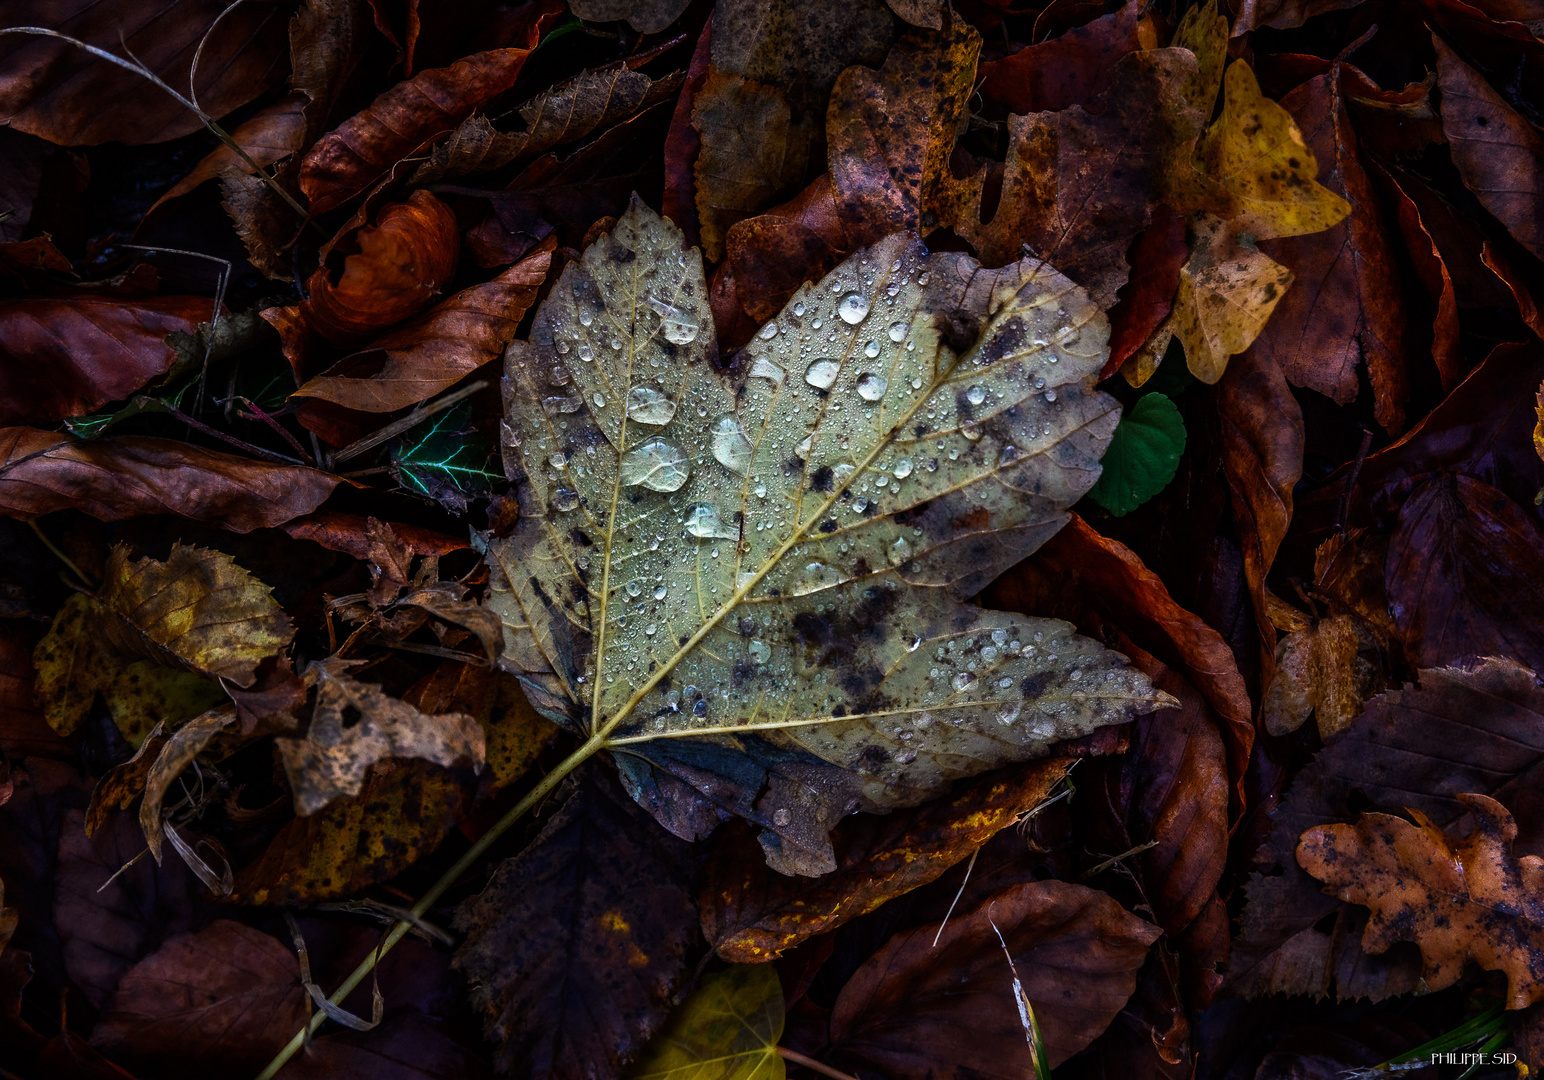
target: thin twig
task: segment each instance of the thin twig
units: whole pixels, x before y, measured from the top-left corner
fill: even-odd
[[[952,913],[961,897],[970,877],[981,848],[977,848],[972,854],[968,863],[964,878],[943,919],[932,943],[932,947],[936,948],[942,933]]]
[[[203,259],[221,264],[212,314],[205,342],[205,347],[194,405],[194,413],[201,413],[209,362],[213,349],[215,335],[222,317],[221,312],[231,270],[230,260],[191,250],[132,244],[124,244],[125,248],[157,253],[174,254]],[[236,0],[239,4],[245,0]]]
[[[95,591],[95,586],[91,584],[91,580],[45,533],[34,518],[27,523],[40,541],[56,558],[60,560],[73,575],[82,591],[90,593]]]
[[[178,409],[152,398],[141,396],[134,399],[144,405],[152,406],[164,411],[176,419],[187,424],[195,430],[226,443],[253,455],[284,463],[305,466],[303,461],[256,446],[227,433],[222,432],[192,417]]]
[[[300,455],[315,464],[315,458],[302,446],[298,440],[271,415],[263,410],[254,402],[243,396],[238,396],[233,399],[240,402],[251,411],[251,415],[238,412],[238,416],[244,419],[261,421],[282,438]]]
[[[427,418],[452,406],[490,385],[489,380],[478,380],[429,403],[422,404],[406,415],[378,430],[350,444],[332,455],[332,461],[336,465],[363,454],[415,426]]]
[[[856,1077],[826,1065],[806,1055],[779,1045],[774,1048],[776,1053],[786,1060],[810,1069],[834,1080],[857,1080]]]
[[[1158,846],[1159,841],[1154,840],[1135,846],[1120,854],[1107,859],[1096,866],[1080,875],[1079,880],[1085,881],[1120,863],[1127,858]]]

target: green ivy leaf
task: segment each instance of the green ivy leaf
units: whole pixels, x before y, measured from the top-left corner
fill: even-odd
[[[1122,419],[1102,460],[1103,474],[1088,496],[1113,515],[1122,516],[1142,505],[1163,490],[1174,477],[1185,445],[1186,429],[1178,407],[1163,393],[1149,393],[1140,398]]]
[[[444,412],[427,427],[407,436],[391,454],[392,464],[402,484],[459,512],[465,510],[468,499],[484,493],[504,477],[492,443],[472,426],[470,402]]]

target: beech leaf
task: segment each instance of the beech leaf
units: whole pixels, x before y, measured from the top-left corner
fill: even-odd
[[[633,1080],[782,1080],[786,1072],[783,1058],[776,1051],[784,1026],[783,991],[775,968],[769,964],[736,965],[705,977],[650,1048],[633,1073]]]
[[[1120,657],[1060,622],[987,611],[960,603],[1066,523],[1067,507],[1092,486],[1116,421],[1116,403],[1091,386],[1107,357],[1105,316],[1068,280],[1035,258],[990,271],[960,253],[929,254],[914,236],[895,233],[799,291],[721,376],[709,362],[715,335],[698,253],[684,250],[681,232],[636,200],[616,226],[569,266],[538,313],[530,338],[507,353],[505,468],[519,484],[521,519],[508,539],[489,543],[502,574],[489,601],[506,617],[509,655],[542,653],[540,708],[614,751],[632,794],[681,836],[701,837],[728,813],[759,823],[770,865],[784,873],[819,874],[836,868],[828,830],[846,812],[914,805],[938,794],[954,779],[1048,753],[1054,743],[1150,710],[1169,700]]]
[[[1355,825],[1333,824],[1306,830],[1297,849],[1297,862],[1345,901],[1369,906],[1373,913],[1360,942],[1368,953],[1382,953],[1396,942],[1414,941],[1424,958],[1423,980],[1430,991],[1442,990],[1460,979],[1467,961],[1507,974],[1510,1009],[1523,1009],[1544,997],[1544,981],[1536,962],[1544,944],[1544,858],[1511,854],[1518,825],[1499,802],[1482,794],[1459,794],[1456,799],[1471,813],[1476,826],[1466,838],[1454,841],[1420,811],[1408,811],[1415,824],[1390,814],[1364,813]]]

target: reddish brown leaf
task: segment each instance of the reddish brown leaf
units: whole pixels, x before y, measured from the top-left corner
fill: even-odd
[[[1087,1046],[1123,1007],[1135,988],[1136,974],[1159,931],[1095,889],[1053,880],[1010,887],[968,913],[956,914],[941,931],[933,924],[898,933],[857,971],[840,993],[831,1017],[832,1061],[849,1070],[877,1072],[895,1080],[963,1080],[967,1077],[1018,1080],[1034,1071],[1014,987],[1015,973],[1036,1016],[1053,1068]],[[999,932],[1014,963],[1011,971]]]
[[[1051,40],[1021,50],[1002,59],[982,64],[982,94],[1004,104],[1011,112],[1021,115],[1088,104],[1108,86],[1113,67],[1122,56],[1139,48],[1137,30],[1141,5],[1133,0],[1116,12],[1103,16]]]
[[[725,325],[731,324],[718,308],[719,284],[726,269],[732,271],[732,286],[726,296],[757,324],[775,315],[804,281],[820,279],[856,245],[843,222],[829,174],[822,175],[791,201],[764,214],[736,224],[728,231],[728,259],[713,282],[715,320],[723,338]]]
[[[1439,36],[1432,36],[1437,56],[1438,84],[1442,92],[1442,121],[1454,162],[1467,185],[1490,212],[1536,257],[1544,258],[1544,136],[1501,97],[1480,74],[1462,60]]]
[[[1355,825],[1327,825],[1304,831],[1296,853],[1300,866],[1332,888],[1341,900],[1370,907],[1373,913],[1361,940],[1362,949],[1377,955],[1402,940],[1418,944],[1424,961],[1422,979],[1432,992],[1455,984],[1471,959],[1484,969],[1504,971],[1508,979],[1508,1009],[1524,1009],[1544,998],[1544,980],[1536,959],[1544,947],[1544,858],[1512,854],[1518,826],[1500,802],[1480,794],[1458,794],[1457,800],[1470,811],[1476,825],[1466,838],[1454,840],[1418,811],[1409,812],[1415,823],[1387,814],[1365,813]]]
[[[624,20],[640,33],[657,33],[665,29],[679,17],[690,0],[576,0],[571,5],[576,15],[588,21],[601,22]]]
[[[1109,311],[1111,325],[1110,358],[1100,376],[1109,378],[1150,338],[1171,312],[1181,269],[1189,258],[1185,219],[1165,204],[1154,208],[1152,221],[1133,243],[1125,258],[1132,274],[1119,291],[1117,303]]]
[[[380,1028],[366,1033],[341,1031],[313,1040],[304,1054],[296,1057],[285,1069],[283,1076],[297,1080],[493,1080],[493,1072],[479,1054],[454,1040],[437,1026],[410,1011],[399,1016],[389,1016]]]
[[[1269,615],[1265,582],[1293,519],[1293,491],[1302,473],[1305,435],[1301,408],[1278,364],[1255,348],[1231,359],[1215,397],[1221,430],[1222,463],[1231,497],[1260,643],[1262,671],[1268,683],[1276,641]]]
[[[683,233],[687,246],[699,245],[699,227],[696,216],[696,200],[694,182],[694,165],[701,141],[692,123],[692,115],[696,96],[707,76],[712,40],[712,17],[703,26],[686,72],[685,82],[675,108],[664,146],[665,173],[662,214],[676,223]]]
[[[0,424],[51,421],[85,413],[109,402],[123,399],[170,368],[178,353],[164,340],[172,332],[190,333],[215,313],[210,299],[187,296],[124,298],[93,294],[75,294],[55,298],[23,297],[0,304]]]
[[[317,509],[340,481],[313,469],[259,462],[164,439],[140,437],[86,441],[68,435],[22,427],[0,428],[0,514],[27,519],[70,507],[110,522],[142,514],[171,514],[214,523],[235,533],[276,526]]]
[[[1276,363],[1294,385],[1309,387],[1343,404],[1354,400],[1359,389],[1358,362],[1365,362],[1374,393],[1376,418],[1389,431],[1396,434],[1404,427],[1404,405],[1409,392],[1404,326],[1406,318],[1394,255],[1382,226],[1380,205],[1358,158],[1357,140],[1346,111],[1338,72],[1333,70],[1295,89],[1282,99],[1321,168],[1320,183],[1350,201],[1351,213],[1326,231],[1264,241],[1261,249],[1291,270],[1295,279],[1253,348]]]
[[[1389,547],[1385,582],[1393,621],[1413,664],[1435,666],[1477,656],[1507,656],[1538,670],[1544,669],[1544,629],[1538,614],[1544,607],[1544,538],[1531,516],[1500,491],[1471,476],[1437,476],[1423,482],[1403,503]]]
[[[47,721],[34,697],[35,670],[31,659],[39,635],[19,620],[7,620],[0,624],[0,751],[14,759],[32,756],[67,758],[74,757],[74,749],[54,731]]]
[[[759,846],[745,829],[724,829],[708,862],[708,879],[699,897],[704,933],[720,957],[734,963],[763,963],[808,939],[832,929],[940,876],[1044,799],[1067,771],[1068,758],[1038,760],[1020,770],[1005,770],[968,783],[946,800],[885,816],[860,815],[847,819],[834,833],[837,870],[817,878],[791,877],[770,871]]]
[[[316,399],[363,412],[389,412],[421,402],[456,383],[482,365],[501,356],[547,276],[555,243],[551,236],[534,253],[490,282],[466,288],[412,321],[392,331],[303,385],[293,396]]]
[[[501,48],[473,54],[443,68],[426,70],[382,93],[372,104],[317,141],[304,157],[299,174],[299,184],[315,214],[333,209],[359,193],[404,157],[454,127],[484,103],[511,88],[536,42],[525,48]]]
[[[1451,391],[1468,369],[1460,349],[1457,292],[1446,260],[1419,207],[1386,170],[1374,164],[1370,173],[1386,196],[1393,204],[1407,253],[1434,309],[1432,332],[1432,355],[1445,391]]]
[[[198,116],[139,76],[56,39],[17,34],[0,38],[0,122],[63,145],[93,145],[107,142],[154,143],[183,136],[203,128]],[[224,0],[160,0],[156,2],[59,0],[44,6],[19,0],[5,5],[0,24],[8,27],[32,25],[53,29],[120,56],[132,55],[170,86],[186,95],[191,63],[201,39],[228,5]],[[286,68],[289,9],[277,5],[247,4],[224,16],[202,50],[196,88],[200,107],[218,118],[263,94],[283,78]]]
[[[309,540],[333,551],[339,551],[361,560],[369,558],[372,542],[368,534],[371,519],[363,515],[322,510],[303,518],[291,521],[283,527],[295,539]],[[468,540],[449,536],[421,526],[397,523],[389,525],[397,540],[412,554],[442,556],[468,547]]]
[[[171,938],[157,952],[131,969],[124,977],[91,1037],[91,1044],[133,1067],[140,1062],[153,1066],[161,1076],[225,1075],[259,1069],[307,1017],[306,996],[300,985],[298,962],[288,948],[268,935],[230,920],[218,920],[200,931]]]
[[[336,279],[325,267],[317,270],[308,281],[309,296],[300,303],[300,312],[316,333],[343,347],[359,345],[371,335],[417,313],[437,298],[455,271],[460,249],[460,234],[455,217],[449,207],[425,190],[416,190],[406,202],[388,204],[377,214],[375,224],[360,228],[349,240],[359,251],[346,257]]]

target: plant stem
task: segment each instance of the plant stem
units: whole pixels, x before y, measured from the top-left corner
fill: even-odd
[[[831,1067],[803,1054],[779,1045],[774,1048],[777,1054],[786,1060],[810,1069],[835,1080],[858,1080],[849,1074]]]
[[[413,919],[421,919],[448,889],[460,879],[500,836],[532,809],[565,777],[605,746],[605,734],[597,734],[587,740],[549,773],[450,867],[410,910]],[[380,946],[365,958],[328,999],[338,1005],[360,984],[382,958],[414,927],[414,923],[406,920],[396,923]],[[261,1072],[255,1080],[271,1080],[304,1043],[307,1036],[319,1028],[326,1018],[326,1013],[317,1012]]]

